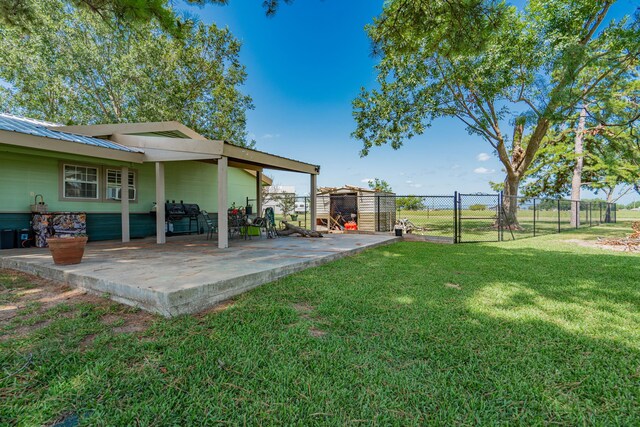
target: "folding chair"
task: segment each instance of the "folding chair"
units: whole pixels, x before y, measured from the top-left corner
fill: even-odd
[[[213,236],[214,233],[217,233],[217,223],[214,223],[214,222],[209,215],[208,211],[202,210],[200,212],[203,217],[204,222],[207,228],[207,240],[210,240]]]
[[[265,208],[265,215],[264,219],[266,224],[265,228],[268,238],[277,238],[277,232],[275,220],[275,215],[274,211],[272,207]]]

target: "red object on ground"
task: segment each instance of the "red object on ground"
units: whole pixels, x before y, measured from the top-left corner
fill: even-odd
[[[357,223],[353,221],[348,221],[350,222],[346,222],[344,226],[345,228],[345,230],[358,230]]]

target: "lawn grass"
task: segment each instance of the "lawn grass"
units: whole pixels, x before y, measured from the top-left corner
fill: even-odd
[[[84,425],[198,425],[206,424],[369,425],[493,425],[497,424],[640,425],[640,256],[580,246],[576,242],[626,233],[628,224],[615,224],[536,238],[492,244],[445,245],[417,242],[402,242],[308,270],[253,290],[220,309],[203,315],[166,319],[154,317],[145,331],[118,333],[139,313],[109,301],[60,304],[48,310],[32,306],[0,325],[0,424],[39,425],[74,416]],[[4,272],[0,277],[4,301],[13,301],[9,294],[31,285]]]

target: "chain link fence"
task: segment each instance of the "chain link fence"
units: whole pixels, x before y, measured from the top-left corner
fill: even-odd
[[[594,226],[603,223],[615,223],[617,219],[617,207],[615,203],[574,201],[559,199],[507,197],[500,193],[492,194],[469,194],[456,192],[452,195],[441,195],[345,194],[317,195],[317,230],[328,232],[393,232],[397,228],[402,229],[403,233],[422,237],[426,240],[447,241],[454,243],[505,241],[562,232],[571,229]],[[277,222],[290,221],[305,228],[311,228],[310,198],[291,194],[271,195],[263,201],[262,208],[273,207]],[[255,206],[256,199],[247,199],[247,205]]]

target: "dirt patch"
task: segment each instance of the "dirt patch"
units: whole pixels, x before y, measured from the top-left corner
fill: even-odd
[[[634,245],[631,246],[623,244],[609,244],[611,243],[609,239],[595,240],[597,241],[588,240],[572,239],[568,239],[564,241],[582,247],[594,248],[620,252],[636,252],[640,251],[640,246]]]
[[[141,332],[147,329],[155,317],[153,314],[137,310],[132,311],[124,310],[122,312],[106,314],[101,319],[101,323],[102,323],[108,326],[113,326],[111,330],[115,333],[132,333]]]
[[[79,346],[81,350],[85,350],[87,348],[91,346],[97,335],[98,334],[90,334],[86,336],[85,336],[81,342],[80,342]]]
[[[322,323],[322,319],[312,315],[316,307],[310,304],[303,302],[293,303],[292,306],[298,314],[300,318],[306,320],[311,321],[315,323]],[[320,338],[326,335],[328,333],[314,325],[309,327],[308,331],[309,335],[315,338]]]
[[[305,319],[310,319],[311,317],[311,313],[314,311],[315,307],[307,303],[306,303],[300,302],[302,303],[296,303],[292,304],[292,306],[298,314],[301,317]]]
[[[310,329],[309,327],[309,333],[312,337],[319,338],[324,336],[328,333],[327,332],[322,330],[315,327],[311,327]]]
[[[220,313],[225,311],[233,307],[236,303],[236,299],[229,299],[219,303],[214,306],[194,314],[194,317],[200,319],[204,318],[210,314],[214,313]]]
[[[0,269],[0,322],[5,322],[19,317],[21,325],[13,329],[7,329],[4,333],[0,333],[0,339],[11,339],[21,336],[25,336],[51,323],[51,319],[30,324],[29,319],[34,319],[54,307],[61,304],[72,305],[83,303],[89,303],[97,307],[109,308],[110,313],[104,316],[101,320],[105,325],[114,325],[113,332],[119,333],[139,332],[145,330],[154,319],[154,315],[122,305],[114,311],[113,307],[116,303],[98,296],[90,294],[81,289],[73,288],[64,284],[14,270]],[[55,314],[56,318],[76,316],[77,310],[63,310]],[[84,338],[83,345],[88,346],[93,340],[92,336]]]
[[[451,283],[445,283],[445,287],[453,289],[461,290],[462,288],[459,284]]]
[[[38,311],[43,311],[62,303],[101,302],[99,297],[87,294],[84,290],[70,287],[64,284],[14,270],[0,269],[0,302],[0,321],[12,316],[19,310],[32,304],[36,304],[40,307]]]

